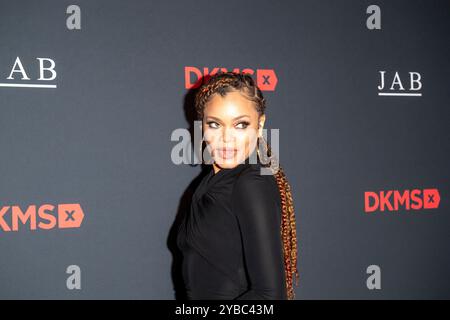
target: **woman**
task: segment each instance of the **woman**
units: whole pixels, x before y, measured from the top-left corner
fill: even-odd
[[[180,225],[177,241],[183,255],[183,263],[182,270],[188,299],[294,299],[293,280],[294,276],[298,286],[296,225],[292,198],[289,185],[281,167],[274,168],[276,161],[267,143],[261,143],[263,139],[262,132],[265,120],[265,99],[250,75],[241,73],[227,72],[211,76],[208,81],[201,86],[195,97],[195,106],[198,117],[202,122],[203,134],[212,163],[211,169],[203,178],[193,195],[191,209]],[[272,174],[262,174],[263,168],[271,170]],[[264,151],[258,150],[262,144]]]

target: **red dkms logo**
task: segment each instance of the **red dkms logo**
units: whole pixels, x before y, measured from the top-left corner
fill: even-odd
[[[0,207],[0,231],[8,232],[13,231],[18,231],[22,229],[36,230],[37,228],[46,230],[56,228],[79,228],[84,218],[84,214],[80,204],[74,203],[76,204],[59,204],[56,206],[49,204],[44,204],[39,206],[35,205],[29,205],[24,211],[18,205]]]
[[[401,209],[411,210],[434,209],[438,208],[440,200],[440,195],[438,189],[417,189],[398,191],[400,190],[377,191],[379,192],[366,191],[364,196],[365,208],[365,213],[370,213],[376,211],[397,211]]]
[[[219,72],[226,72],[229,71],[225,68],[221,68],[217,67],[210,70],[206,67],[200,68],[189,66],[185,66],[185,89],[194,89],[198,87],[211,76]],[[275,71],[272,69],[258,69],[254,70],[249,68],[244,68],[246,69],[242,69],[242,73],[245,73],[254,76],[257,85],[261,91],[275,91],[276,86],[278,81]],[[236,68],[231,71],[236,72],[240,72],[240,69]]]

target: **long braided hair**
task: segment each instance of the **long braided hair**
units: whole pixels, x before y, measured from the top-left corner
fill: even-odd
[[[266,141],[263,145],[265,150],[263,154],[269,157],[270,161],[263,160],[263,166],[272,166],[276,163],[276,170],[273,170],[276,180],[280,195],[282,207],[280,235],[282,240],[283,248],[284,264],[287,299],[292,300],[295,296],[293,281],[295,276],[296,287],[298,284],[299,276],[297,268],[297,247],[296,224],[295,214],[291,189],[283,169],[278,165],[275,157],[272,152],[270,147]],[[238,91],[251,101],[253,101],[259,115],[265,114],[266,101],[261,91],[255,83],[252,77],[248,74],[235,72],[223,72],[210,76],[208,80],[201,86],[195,96],[195,107],[198,119],[203,119],[205,105],[214,94],[219,94],[223,96],[232,91]],[[257,156],[261,157],[259,151]],[[258,142],[258,150],[260,144]]]

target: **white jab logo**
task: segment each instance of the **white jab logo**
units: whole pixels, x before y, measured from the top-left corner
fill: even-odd
[[[31,79],[28,75],[19,57],[16,57],[16,59],[9,75],[6,79],[9,80],[13,80],[16,82],[0,83],[0,87],[14,87],[37,88],[55,88],[58,86],[56,84],[28,83],[24,83],[21,81],[30,81]],[[39,77],[35,80],[40,81],[51,81],[55,80],[57,76],[57,72],[55,70],[55,60],[48,58],[36,58],[38,61],[38,65]],[[17,82],[20,81],[21,83]]]
[[[422,96],[421,89],[422,89],[421,74],[418,72],[408,72],[409,87],[405,88],[398,72],[396,71],[393,75],[386,75],[386,71],[379,71],[380,79],[380,83],[378,87],[378,96]],[[386,85],[387,80],[386,79],[387,76],[392,77],[391,85]]]
[[[381,270],[379,266],[377,265],[371,265],[367,267],[366,272],[366,273],[371,275],[366,279],[366,285],[369,290],[380,289],[381,289]]]
[[[67,289],[72,290],[76,289],[79,290],[81,289],[81,270],[79,266],[77,265],[71,265],[67,267],[66,272],[66,273],[71,275],[66,279],[66,285]]]

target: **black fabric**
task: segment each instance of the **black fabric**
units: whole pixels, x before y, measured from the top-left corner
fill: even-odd
[[[278,189],[274,175],[264,175],[260,173],[261,163],[251,164],[247,161],[231,169],[222,169],[215,174],[211,165],[209,172],[202,180],[194,193],[190,212],[183,220],[179,228],[177,242],[183,254],[182,270],[188,299],[286,299],[286,293],[281,234],[280,235],[281,203]]]

